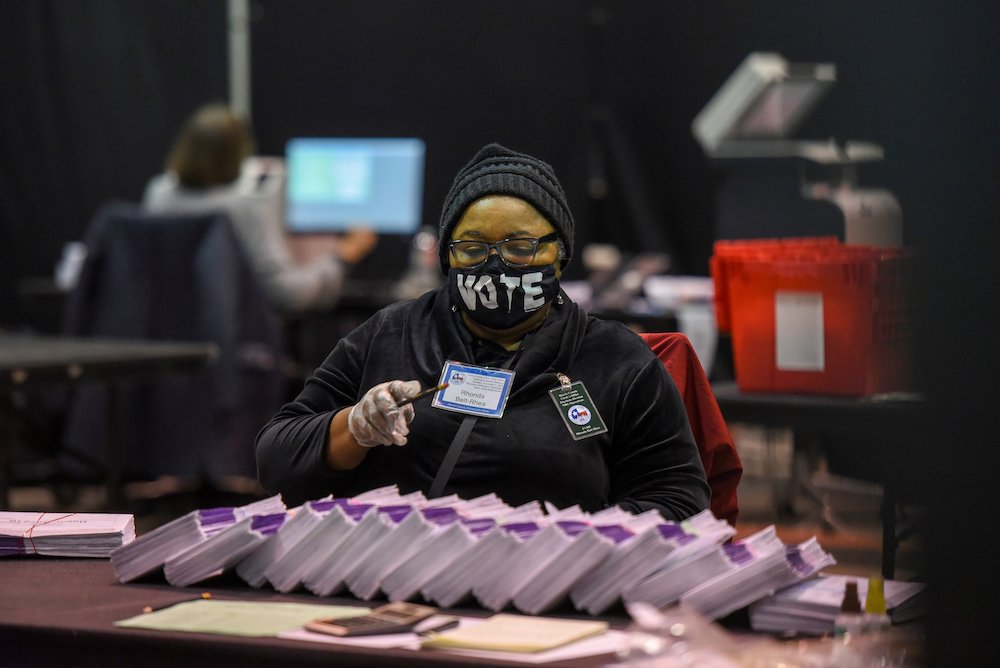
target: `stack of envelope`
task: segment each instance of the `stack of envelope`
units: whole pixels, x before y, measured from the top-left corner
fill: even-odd
[[[651,517],[652,522],[627,524],[618,529],[608,528],[609,535],[616,541],[615,550],[600,566],[577,581],[569,594],[576,608],[594,614],[600,614],[616,603],[626,590],[630,590],[646,577],[700,553],[714,549],[734,535],[735,531],[728,523],[717,519],[707,510],[681,523],[663,521],[658,514]]]
[[[36,554],[40,555],[74,557],[108,557],[111,552],[135,540],[135,527],[133,514],[84,513],[72,512],[0,512],[0,556],[27,555]]]
[[[329,504],[321,502],[305,504],[306,512],[314,516],[303,521],[307,526],[297,528],[287,537],[284,529],[278,532],[275,540],[283,541],[287,538],[288,547],[275,556],[263,572],[263,576],[277,591],[290,592],[301,586],[307,578],[312,577],[330,553],[336,550],[347,541],[360,521],[380,503],[398,501],[402,499],[423,499],[422,493],[401,498],[395,486],[377,489],[349,499],[335,499]],[[252,554],[247,560],[255,559]],[[292,530],[292,522],[287,528]]]
[[[835,620],[840,611],[846,585],[850,580],[857,584],[859,597],[863,603],[867,597],[868,583],[867,578],[838,575],[824,575],[801,582],[781,590],[752,604],[749,610],[750,627],[758,631],[820,635],[833,634]],[[925,587],[924,583],[887,580],[882,584],[887,611],[893,624],[909,621],[923,613]]]
[[[303,586],[320,597],[348,591],[358,599],[369,600],[382,595],[392,601],[419,600],[448,609],[472,599],[493,612],[511,608],[535,616],[569,602],[582,612],[599,615],[620,601],[648,603],[661,608],[678,603],[714,620],[811,577],[835,562],[814,539],[790,547],[780,542],[773,525],[741,541],[729,543],[734,528],[705,511],[682,522],[668,522],[652,510],[635,516],[617,507],[590,514],[577,507],[561,509],[532,502],[514,509],[492,494],[466,501],[455,496],[428,499],[420,492],[402,495],[394,485],[349,498],[323,498],[287,511],[278,496],[241,507],[194,511],[116,549],[110,557],[117,577],[124,583],[162,568],[169,584],[188,586],[232,569],[250,585],[289,592]],[[771,607],[757,607],[760,624],[787,625],[782,599],[773,598]]]
[[[484,534],[472,547],[461,554],[446,571],[439,573],[437,577],[427,582],[421,589],[421,593],[426,600],[442,607],[453,607],[469,599],[475,587],[509,567],[511,557],[521,544],[531,539],[542,528],[537,521],[530,520],[500,524]]]
[[[778,541],[778,550],[755,553],[750,550],[741,550],[739,545],[725,545],[731,567],[725,572],[684,593],[680,598],[680,605],[694,610],[711,619],[721,618],[777,590],[817,574],[822,568],[836,564],[833,557],[821,549],[813,538],[797,546],[785,546]]]
[[[299,507],[289,510],[289,516],[280,528],[236,567],[237,574],[250,585],[259,588],[268,583],[265,573],[273,564],[282,561],[285,557],[336,505],[345,505],[348,499],[323,499],[308,502]]]
[[[381,588],[390,601],[403,601],[415,599],[422,588],[430,582],[440,578],[474,546],[483,535],[496,527],[496,521],[490,518],[469,519],[459,518],[459,520],[449,525],[442,531],[432,535],[428,538],[422,549],[411,555],[394,570],[383,578]]]
[[[278,495],[243,506],[196,510],[173,520],[113,551],[110,556],[115,576],[122,582],[129,582],[158,570],[167,562],[241,520],[257,515],[268,515],[282,513],[287,509]]]
[[[269,537],[275,534],[286,519],[286,512],[266,515],[256,515],[243,519],[167,561],[163,568],[167,581],[174,586],[187,586],[218,575],[235,566]]]
[[[565,600],[570,589],[578,579],[599,565],[614,549],[615,543],[601,527],[591,526],[581,522],[558,522],[557,526],[563,536],[555,549],[540,563],[526,570],[524,577],[516,584],[511,600],[515,608],[525,613],[534,615],[551,610]]]
[[[459,523],[463,517],[469,522],[477,515],[484,513],[494,513],[507,508],[494,494],[464,502],[456,497],[427,501],[406,516],[395,528],[390,530],[377,544],[372,545],[364,564],[345,579],[348,590],[357,597],[364,600],[370,600],[381,590],[383,580],[419,554],[429,551],[436,553],[439,548],[434,541],[451,527]]]
[[[367,512],[347,533],[347,537],[339,542],[336,548],[328,551],[315,569],[304,578],[303,583],[313,593],[320,596],[329,596],[339,593],[343,588],[347,579],[364,566],[378,547],[381,541],[394,531],[406,516],[414,512],[413,505],[387,505],[375,507]]]

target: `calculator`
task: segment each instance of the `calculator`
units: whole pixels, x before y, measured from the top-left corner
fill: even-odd
[[[318,619],[307,623],[304,628],[313,631],[343,637],[408,632],[419,622],[435,614],[438,610],[432,607],[403,602],[394,602],[379,607],[366,614],[360,616],[344,618]]]

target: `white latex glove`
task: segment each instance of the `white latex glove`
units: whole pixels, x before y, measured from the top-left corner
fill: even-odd
[[[370,448],[380,445],[405,445],[407,441],[408,427],[414,416],[413,404],[407,404],[401,407],[395,406],[398,401],[414,396],[420,391],[420,383],[416,381],[407,381],[393,380],[372,387],[350,411],[348,419],[348,429],[359,445]]]

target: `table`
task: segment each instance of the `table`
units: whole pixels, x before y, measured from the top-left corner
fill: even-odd
[[[112,622],[138,615],[144,606],[163,607],[199,596],[204,591],[209,591],[213,598],[250,601],[285,601],[314,604],[361,605],[356,599],[319,598],[308,594],[280,594],[268,589],[254,590],[238,580],[220,579],[206,587],[175,588],[156,578],[142,583],[119,584],[107,559],[63,559],[40,557],[25,557],[0,560],[0,663],[6,666],[66,665],[79,666],[139,665],[148,668],[156,666],[220,667],[225,666],[358,666],[524,666],[505,661],[402,650],[384,650],[315,644],[275,638],[248,638],[208,634],[119,629]],[[607,656],[544,664],[556,668],[600,666],[610,663],[614,657]],[[485,616],[485,611],[462,611],[458,614]]]
[[[0,391],[5,401],[19,391],[52,384],[97,381],[107,383],[109,395],[108,408],[109,426],[107,444],[109,466],[106,478],[109,500],[114,504],[121,500],[121,458],[120,445],[111,426],[116,424],[116,381],[198,371],[214,361],[218,354],[218,347],[213,343],[98,339],[52,336],[0,334]],[[10,481],[10,452],[12,437],[0,436],[0,507],[7,507]]]
[[[915,477],[906,449],[920,429],[926,412],[924,399],[912,394],[893,394],[862,397],[769,393],[742,393],[735,382],[713,383],[713,392],[727,422],[746,422],[771,427],[792,427],[797,449],[804,443],[815,444],[829,455],[836,457],[844,474],[873,481],[882,485],[884,490],[880,513],[882,525],[882,575],[891,580],[895,570],[895,549],[907,532],[896,533],[896,500],[908,493]],[[840,439],[834,445],[822,437],[836,432],[853,434],[857,439]],[[879,447],[869,447],[874,440]]]

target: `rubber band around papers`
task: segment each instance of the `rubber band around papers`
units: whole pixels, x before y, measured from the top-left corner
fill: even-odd
[[[33,532],[38,527],[65,519],[77,514],[76,512],[70,513],[42,522],[43,517],[48,513],[42,512],[32,525],[25,530],[24,534],[16,540],[18,541],[14,549],[17,554],[39,554],[34,543]],[[25,551],[25,538],[31,544],[31,552]]]

